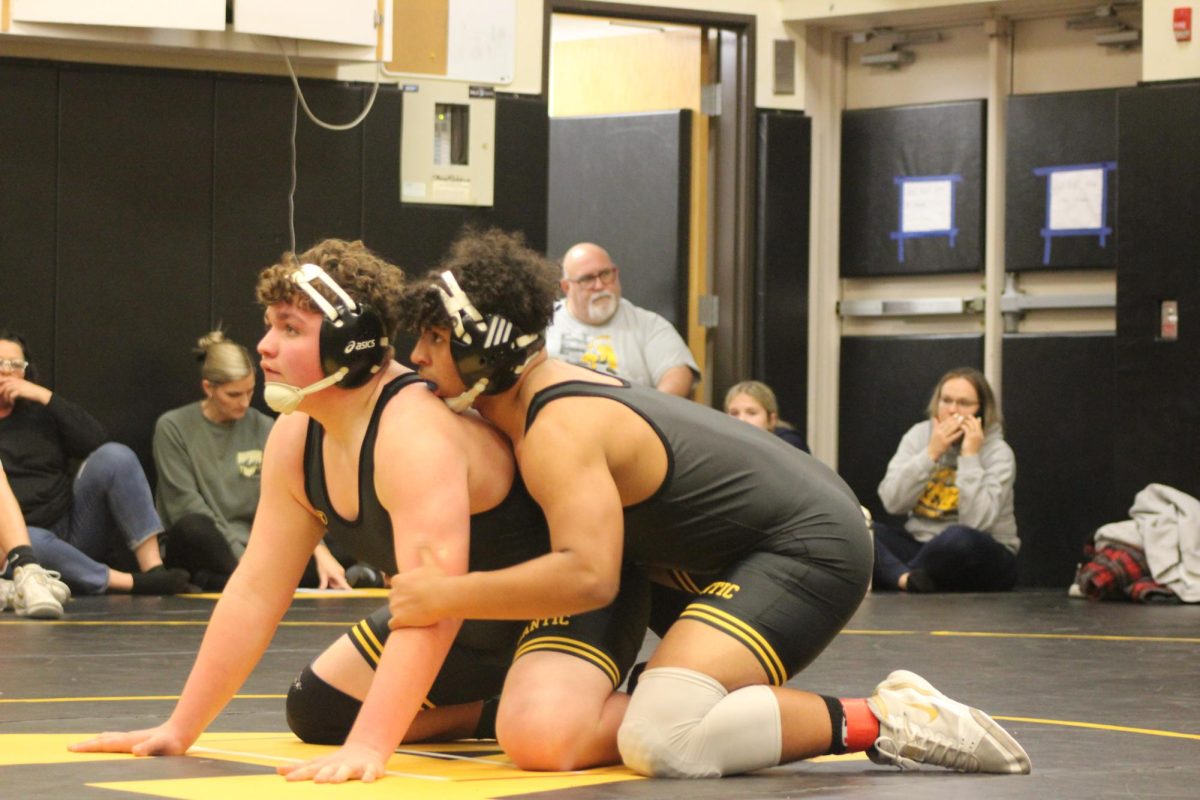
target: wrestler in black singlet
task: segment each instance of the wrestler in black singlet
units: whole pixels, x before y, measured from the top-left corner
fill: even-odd
[[[653,569],[652,574],[686,593],[686,603],[675,604],[655,587],[656,632],[677,618],[697,620],[730,634],[752,651],[774,685],[780,685],[813,660],[853,615],[868,588],[873,556],[869,533],[859,503],[848,486],[821,462],[765,431],[707,407],[651,388],[572,381],[544,388],[531,401],[526,420],[526,432],[534,428],[539,411],[556,399],[575,396],[608,398],[633,410],[655,431],[666,453],[668,466],[664,482],[649,499],[625,508],[624,559]],[[675,607],[663,618],[663,603]]]
[[[638,572],[632,572],[613,605],[598,611],[555,619],[529,622],[465,620],[426,700],[425,707],[490,699],[500,692],[509,665],[515,657],[537,650],[553,650],[585,659],[608,675],[615,689],[622,681],[642,644],[648,612],[649,592]],[[327,492],[322,454],[323,427],[310,419],[305,450],[305,491],[310,503],[321,515],[332,537],[357,558],[393,575],[396,571],[391,517],[374,492],[375,448],[379,422],[384,407],[400,390],[423,381],[414,373],[406,373],[383,386],[362,444],[358,473],[359,513],[357,520],[347,520],[336,514]],[[497,506],[470,516],[469,570],[497,570],[549,552],[549,535],[543,514],[514,469],[514,480],[508,494]],[[389,611],[386,605],[352,627],[350,638],[369,665],[377,667],[388,632]]]

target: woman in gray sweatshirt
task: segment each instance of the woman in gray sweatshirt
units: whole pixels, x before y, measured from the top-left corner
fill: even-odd
[[[887,512],[908,515],[903,529],[874,522],[875,542],[874,587],[915,592],[948,591],[997,591],[1010,589],[1016,584],[1019,542],[1013,508],[1013,489],[1016,473],[1015,456],[1003,438],[1001,414],[991,388],[982,372],[965,366],[945,373],[936,385],[928,410],[929,418],[911,427],[902,439],[877,490]]]

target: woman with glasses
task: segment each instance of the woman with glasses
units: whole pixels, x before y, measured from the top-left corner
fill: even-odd
[[[188,590],[188,572],[163,567],[158,539],[164,528],[155,510],[148,482],[134,453],[127,446],[110,441],[102,425],[83,408],[36,382],[37,375],[23,336],[0,329],[0,457],[21,510],[37,560],[57,572],[76,593],[132,592],[143,594],[174,594]],[[132,553],[140,571],[131,574],[103,563],[115,539]],[[72,469],[76,460],[83,460],[77,471]]]
[[[902,529],[874,522],[875,542],[874,588],[915,592],[954,591],[998,591],[1011,589],[1016,584],[1019,542],[1013,508],[1013,489],[1016,473],[1014,454],[1003,438],[1001,414],[993,392],[984,375],[974,368],[960,367],[943,374],[933,392],[928,409],[929,418],[911,427],[902,439],[877,490],[884,507],[891,514],[908,516]]]

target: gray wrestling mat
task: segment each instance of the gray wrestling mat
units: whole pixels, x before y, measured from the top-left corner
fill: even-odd
[[[166,718],[186,677],[212,607],[212,597],[140,598],[115,596],[75,599],[61,622],[33,622],[0,615],[0,797],[143,798],[421,798],[543,798],[547,800],[763,798],[1093,798],[1122,797],[1195,798],[1200,789],[1200,607],[1096,604],[1066,598],[1065,592],[1027,591],[997,595],[870,595],[850,625],[817,662],[793,681],[797,687],[838,696],[864,696],[893,668],[916,670],[949,696],[980,707],[1001,721],[1024,744],[1034,764],[1031,776],[970,776],[934,769],[905,773],[872,764],[861,755],[809,761],[736,778],[689,782],[644,780],[619,767],[563,775],[514,771],[491,741],[404,748],[388,764],[393,775],[372,785],[322,786],[286,783],[274,774],[274,764],[322,751],[297,742],[284,723],[283,697],[294,674],[349,626],[385,601],[380,591],[297,596],[268,653],[240,693],[187,757],[150,759],[68,753],[65,744],[99,731],[148,727]]]

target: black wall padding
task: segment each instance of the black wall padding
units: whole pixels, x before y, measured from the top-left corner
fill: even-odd
[[[978,100],[915,106],[847,111],[843,113],[840,236],[842,276],[852,277],[982,271],[983,265],[983,166],[985,150],[985,101]],[[899,259],[899,243],[891,235],[899,230],[900,192],[895,177],[958,175],[963,179],[955,187],[954,222],[958,232],[952,247],[948,236],[904,239],[904,260]]]
[[[258,271],[275,262],[290,248],[288,225],[289,147],[293,92],[288,83],[272,79],[229,76],[215,82],[213,181],[212,313],[232,339],[251,349],[263,333],[263,314],[253,295]],[[195,395],[195,378],[184,387],[162,387],[162,391],[179,405]],[[298,196],[296,246],[302,249],[313,242],[315,231],[300,227],[300,207],[310,196],[306,193],[303,200]],[[183,353],[202,332],[181,331],[171,344],[175,352]],[[297,126],[298,145],[313,125],[302,114]],[[357,236],[357,229],[343,233]]]
[[[806,426],[807,390],[809,200],[810,186],[811,120],[800,112],[760,112],[758,116],[758,214],[754,361],[756,375],[773,388],[779,401],[781,417],[804,431]]]
[[[687,318],[688,212],[690,191],[691,111],[679,111],[551,119],[548,224],[548,255],[558,259],[576,242],[593,242],[605,248],[620,267],[623,296],[635,304],[656,311],[685,333]]]
[[[1035,174],[1034,169],[1111,162],[1117,161],[1116,90],[1095,91],[1014,96],[1009,99],[1007,125],[1007,182],[1005,242],[1007,269],[1014,272],[1045,269],[1113,268],[1116,263],[1116,198],[1119,170],[1107,173],[1106,226],[1114,230],[1101,247],[1101,237],[1093,235],[1054,236],[1050,238],[1048,260],[1042,230],[1046,225],[1048,177]]]
[[[294,91],[287,79],[0,59],[0,297],[0,323],[27,333],[45,384],[84,405],[107,426],[114,439],[132,445],[153,479],[150,445],[154,421],[161,412],[201,397],[198,367],[190,352],[197,338],[221,321],[233,338],[253,350],[262,330],[262,313],[252,294],[257,273],[288,249],[289,146]],[[322,129],[300,114],[297,129],[296,247],[303,249],[324,237],[360,238],[382,255],[416,272],[433,266],[466,220],[524,231],[531,246],[545,247],[548,124],[543,100],[502,96],[497,99],[495,206],[490,208],[400,206],[398,179],[402,100],[395,87],[381,87],[376,105],[363,126],[337,133]],[[371,87],[363,84],[303,80],[307,101],[321,119],[343,123],[362,111]]]
[[[55,377],[55,221],[58,129],[57,70],[50,66],[0,61],[0,241],[0,327],[7,327],[26,336],[36,361],[40,382],[53,384]]]
[[[112,437],[148,454],[154,419],[166,408],[163,400],[189,388],[191,399],[201,397],[195,365],[178,333],[186,331],[193,338],[204,332],[209,322],[212,241],[213,79],[187,73],[150,73],[81,68],[62,70],[60,81],[58,216],[57,223],[56,390],[80,403],[107,426]]]
[[[1118,428],[1113,401],[1116,380],[1113,367],[1115,338],[1112,334],[1017,334],[1003,337],[1003,369],[1005,437],[1016,455],[1015,511],[1022,545],[1019,557],[1021,584],[1065,589],[1072,579],[1084,543],[1099,525],[1125,517],[1132,498],[1119,496],[1113,492],[1113,464],[1114,442]]]
[[[1116,370],[1116,491],[1122,502],[1131,503],[1135,493],[1151,482],[1166,483],[1200,498],[1200,283],[1200,193],[1196,189],[1196,176],[1200,174],[1200,157],[1195,134],[1200,128],[1200,85],[1192,83],[1122,89],[1118,97],[1118,158],[1121,168],[1121,192],[1118,209],[1121,236],[1118,242]],[[1179,305],[1179,340],[1158,341],[1161,301],[1176,300]]]
[[[964,365],[983,369],[983,338],[976,335],[932,335],[905,337],[844,337],[841,342],[839,452],[839,472],[877,519],[899,522],[904,518],[886,515],[878,498],[877,487],[904,433],[913,425],[927,417],[927,405],[938,380],[948,370]]]

